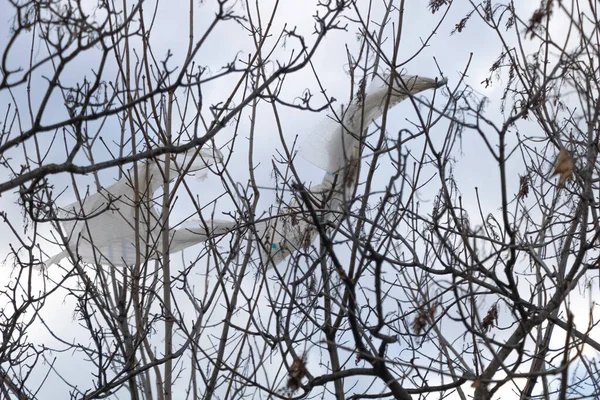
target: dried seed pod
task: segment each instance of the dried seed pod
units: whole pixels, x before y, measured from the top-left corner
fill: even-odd
[[[529,193],[530,179],[529,175],[523,175],[525,176],[520,176],[520,188],[517,197],[520,200],[527,197]]]

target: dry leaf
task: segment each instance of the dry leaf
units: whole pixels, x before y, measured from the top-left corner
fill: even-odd
[[[423,329],[427,326],[427,314],[423,312],[421,312],[414,321],[412,327],[413,330],[415,334],[420,334]]]
[[[494,304],[489,310],[487,315],[486,316],[483,320],[483,328],[484,332],[488,332],[491,327],[493,327],[498,318],[498,313],[497,306]]]
[[[572,178],[575,165],[575,161],[569,154],[567,150],[563,147],[561,147],[555,166],[552,176],[560,175],[558,186],[559,188],[563,186],[566,181]]]
[[[472,388],[477,388],[481,387],[487,391],[487,388],[489,384],[490,383],[486,382],[485,383],[481,381],[481,377],[479,375],[473,382],[471,385]]]
[[[428,310],[423,306],[420,307],[420,313],[413,322],[412,327],[415,334],[420,334],[422,330],[426,327],[428,323],[428,319],[434,317],[437,310],[438,303],[434,303]]]
[[[290,391],[294,392],[300,388],[302,379],[306,376],[307,372],[306,363],[305,359],[306,355],[301,358],[295,359],[290,368],[288,372],[288,379],[287,386]]]

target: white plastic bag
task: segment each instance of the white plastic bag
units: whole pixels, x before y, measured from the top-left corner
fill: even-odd
[[[315,209],[320,208],[320,221],[337,221],[346,202],[353,193],[358,180],[360,157],[360,139],[365,127],[383,114],[389,89],[389,76],[376,79],[370,84],[361,101],[354,101],[338,119],[330,119],[304,141],[300,153],[306,160],[327,171],[321,184],[308,191],[314,202]],[[134,204],[133,171],[129,170],[125,177],[109,187],[85,199],[83,208],[77,203],[67,206],[61,217],[78,219],[62,223],[70,247],[83,262],[119,265],[132,265],[136,259],[136,231],[134,227],[135,208]],[[267,262],[269,266],[277,265],[292,253],[311,246],[318,233],[313,218],[305,207],[294,199],[279,211],[278,217],[258,223],[255,228],[261,243],[258,244],[263,262]],[[139,196],[146,199],[149,206],[141,208],[138,235],[141,251],[140,260],[156,259],[161,235],[161,220],[152,203],[154,193],[163,181],[158,165],[154,162],[147,162],[138,166]],[[234,221],[207,220],[208,230],[200,220],[190,221],[170,232],[170,253],[176,252],[206,240],[212,235],[224,234],[237,228]],[[412,94],[443,85],[447,82],[413,76],[403,76],[393,81],[389,109]],[[200,179],[206,177],[206,168],[222,159],[222,155],[210,150],[200,150],[200,157],[191,165]],[[66,250],[47,261],[47,265],[58,262],[67,255]],[[180,171],[174,170],[174,176],[180,175]],[[191,154],[183,154],[177,160]]]
[[[289,204],[277,211],[279,216],[256,224],[256,230],[261,243],[258,243],[262,261],[270,267],[278,264],[291,254],[301,249],[308,250],[314,241],[318,233],[312,216],[308,209],[304,207],[294,197]],[[329,197],[331,193],[333,179],[326,179],[322,184],[314,187],[308,192],[312,202],[313,209],[322,215],[320,209],[329,207]],[[324,217],[331,214],[327,212]]]
[[[134,202],[134,169],[130,169],[120,180],[83,200],[83,206],[77,202],[66,206],[59,214],[63,232],[67,236],[70,248],[81,261],[88,263],[110,264],[119,266],[135,264],[137,254],[136,237],[139,241],[140,256],[142,260],[157,258],[156,248],[160,248],[160,240],[162,229],[160,216],[154,206],[155,200],[153,195],[162,184],[163,180],[161,173],[160,161],[147,161],[138,165],[138,197],[143,206],[139,207],[139,226],[136,232],[135,221],[136,208]],[[206,240],[209,234],[217,233],[222,234],[235,225],[232,221],[211,221],[210,225],[216,232],[206,232],[200,220],[187,222],[184,226],[170,232],[171,240],[170,252],[175,252]],[[209,166],[221,161],[223,156],[217,151],[212,149],[201,149],[189,169],[199,179],[206,179]],[[198,150],[192,150],[175,158],[179,166],[185,163],[186,159],[194,155]],[[64,251],[46,261],[46,265],[57,263],[69,254]],[[173,161],[170,177],[175,178],[181,174]]]
[[[359,177],[360,149],[360,139],[368,125],[383,114],[389,89],[389,74],[373,80],[365,92],[362,101],[353,101],[341,115],[330,117],[303,140],[300,151],[302,157],[316,166],[327,171],[321,184],[310,190],[311,197],[320,200],[327,199],[323,209],[328,211],[321,216],[323,221],[336,221],[344,210],[344,205],[353,194]],[[318,233],[310,214],[294,200],[280,212],[280,217],[258,225],[262,243],[261,254],[263,261],[270,257],[271,262],[276,265],[289,255],[300,249],[307,249],[314,241]],[[388,109],[409,97],[424,90],[444,86],[448,81],[406,75],[393,80]]]
[[[425,90],[443,86],[448,81],[415,76],[403,75],[393,80],[391,91],[389,85],[390,76],[387,74],[382,77],[376,77],[365,91],[362,101],[358,100],[353,101],[349,106],[332,115],[302,141],[299,152],[302,157],[316,166],[332,174],[336,173],[345,167],[350,157],[358,147],[363,132],[373,121],[382,116],[385,108],[388,92],[390,92],[388,110],[410,96]]]

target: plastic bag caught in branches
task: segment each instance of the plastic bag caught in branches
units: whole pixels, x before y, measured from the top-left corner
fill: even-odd
[[[256,224],[256,230],[261,242],[259,246],[262,261],[268,263],[268,267],[275,266],[281,262],[289,255],[302,250],[307,251],[314,241],[318,232],[311,215],[298,199],[294,198],[285,206],[280,209],[277,217]],[[330,201],[334,180],[327,176],[323,183],[312,188],[308,192],[313,208],[318,210],[337,206],[337,202]],[[331,212],[325,214],[325,218],[331,216]]]
[[[386,103],[390,109],[410,96],[428,89],[438,88],[443,86],[447,83],[446,79],[440,80],[416,76],[404,75],[396,76],[390,88],[390,74],[376,77],[370,84],[362,97],[354,101],[342,112],[328,118],[326,122],[322,124],[303,141],[300,147],[300,155],[314,165],[332,174],[336,173],[346,166],[351,154],[359,147],[361,136],[370,123],[383,115]],[[388,92],[390,97],[387,103]]]
[[[78,203],[70,204],[59,216],[70,247],[81,261],[121,266],[134,264],[138,255],[142,261],[157,258],[162,229],[160,216],[154,207],[154,193],[163,182],[160,165],[152,161],[141,164],[138,168],[138,197],[145,206],[139,209],[139,228],[135,227],[134,183],[133,170],[128,171],[125,177],[114,184],[85,199],[82,206]],[[360,101],[353,102],[341,118],[342,123],[333,120],[310,137],[310,153],[305,145],[303,153],[304,158],[327,171],[321,184],[308,191],[314,202],[313,207],[322,210],[319,222],[336,221],[348,198],[353,192],[358,180],[360,157],[360,139],[365,127],[383,114],[389,89],[387,77],[375,79]],[[279,211],[278,216],[255,226],[263,262],[268,262],[269,266],[277,265],[293,252],[310,247],[316,238],[317,232],[312,218],[305,205],[294,199]],[[199,220],[189,221],[182,227],[170,231],[170,254],[204,241],[214,235],[224,234],[237,228],[234,221],[210,220],[205,223]],[[431,88],[442,86],[447,82],[413,76],[404,76],[394,80],[388,107],[392,107],[409,96]],[[212,150],[201,150],[197,159],[192,165],[192,170],[205,170],[197,174],[198,178],[204,178],[208,167],[221,161],[222,156]],[[48,265],[56,263],[69,254],[65,251],[45,262]],[[175,169],[172,175],[178,176],[182,173]],[[178,162],[186,154],[177,157]]]
[[[135,221],[136,211],[135,201],[134,168],[130,169],[119,181],[82,200],[83,206],[77,202],[66,206],[59,214],[63,232],[67,237],[69,247],[82,262],[90,263],[111,264],[116,266],[131,265],[135,263],[137,254],[136,238],[139,238],[139,248],[141,260],[158,258],[156,248],[160,248],[161,218],[154,206],[155,202],[154,194],[163,182],[164,161],[146,161],[137,167],[138,182],[137,195],[141,205],[138,210],[139,223],[136,231]],[[235,226],[235,222],[215,220],[208,221],[208,226],[197,220],[187,222],[177,229],[172,229],[170,233],[170,252],[176,252],[190,246],[207,240],[210,234],[224,234]],[[208,167],[221,161],[223,156],[217,151],[212,149],[201,149],[190,166],[189,172],[195,174],[197,179],[203,180],[207,177]],[[183,173],[176,167],[189,164],[186,160],[193,156],[196,150],[176,156],[171,168],[171,176],[175,179]],[[47,266],[57,263],[69,254],[66,250],[46,261]]]
[[[353,101],[342,117],[334,119],[330,118],[303,141],[300,153],[306,160],[327,171],[321,184],[310,189],[309,193],[313,203],[313,208],[327,210],[320,215],[320,223],[336,221],[342,213],[345,203],[353,193],[359,178],[360,148],[360,140],[367,126],[384,113],[387,95],[390,91],[388,83],[389,74],[381,78],[376,78],[369,86],[361,100]],[[306,251],[316,238],[318,232],[311,217],[304,206],[295,199],[281,210],[280,217],[258,225],[257,230],[261,236],[261,240],[266,247],[261,247],[262,260],[269,259],[275,265],[294,252],[302,249]],[[428,89],[440,87],[446,84],[446,80],[438,81],[434,79],[405,75],[396,79],[391,89],[390,100],[387,104],[388,110],[412,95]]]

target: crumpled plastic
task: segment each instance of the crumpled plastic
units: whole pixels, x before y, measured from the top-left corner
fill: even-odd
[[[155,207],[154,194],[163,182],[164,161],[148,160],[138,166],[138,195],[140,202],[138,231],[135,226],[135,213],[134,168],[130,169],[122,178],[113,184],[83,199],[83,205],[76,202],[65,207],[58,214],[62,229],[68,240],[69,247],[81,261],[86,263],[109,264],[117,266],[133,265],[136,261],[138,247],[141,260],[158,258],[156,248],[160,249],[162,226],[161,218]],[[170,252],[175,252],[207,240],[210,235],[224,234],[237,225],[233,221],[209,220],[207,230],[201,220],[192,220],[170,231]],[[170,176],[174,179],[181,175],[180,167],[190,163],[185,161],[197,154],[189,169],[200,181],[206,178],[209,166],[222,161],[222,155],[215,149],[200,149],[178,155],[171,162],[171,171]],[[45,261],[46,266],[56,264],[69,254],[66,250]],[[139,239],[139,247],[136,244],[136,235]]]
[[[276,217],[256,223],[256,230],[260,240],[258,244],[262,261],[269,267],[279,264],[288,256],[301,249],[308,250],[314,241],[318,232],[315,226],[314,221],[308,209],[295,197],[290,202],[279,209]],[[312,188],[308,192],[314,210],[320,210],[331,206],[330,198],[334,182],[331,178]],[[328,217],[332,213],[326,213],[323,218]]]

